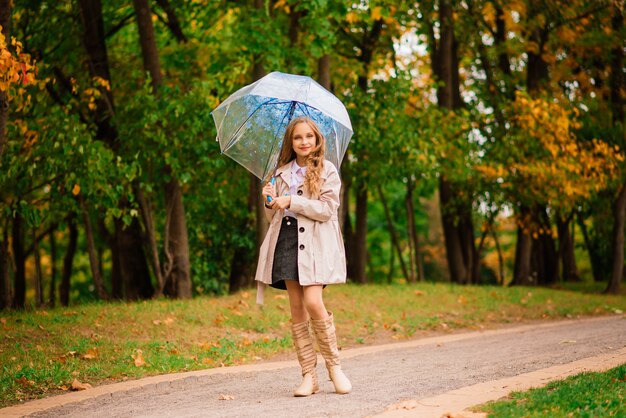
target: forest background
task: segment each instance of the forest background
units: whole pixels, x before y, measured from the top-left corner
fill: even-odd
[[[624,271],[624,225],[626,214],[626,173],[624,125],[624,22],[622,1],[580,0],[443,1],[217,0],[107,0],[0,0],[0,308],[78,303],[96,299],[188,298],[198,294],[226,294],[252,285],[258,245],[267,228],[261,209],[260,182],[220,152],[210,111],[233,92],[273,70],[310,76],[338,96],[347,106],[355,133],[340,171],[343,182],[341,216],[350,282],[448,281],[461,284],[556,285],[570,281],[596,282],[609,293],[619,293]]]

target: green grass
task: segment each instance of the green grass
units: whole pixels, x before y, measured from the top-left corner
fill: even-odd
[[[524,392],[515,392],[509,396],[510,400],[506,400],[489,403],[474,409],[478,411],[487,412],[489,417],[505,418],[510,417],[548,417],[552,418],[567,417],[626,417],[626,364],[618,367],[602,373],[583,373],[561,381],[553,382],[542,388],[534,389]]]
[[[250,291],[220,298],[200,297],[187,301],[155,300],[131,303],[100,303],[45,310],[0,313],[0,407],[68,390],[74,379],[94,385],[152,375],[255,362],[271,358],[293,358],[288,303],[285,292],[268,289],[265,307],[254,305],[255,293]],[[423,283],[416,285],[356,285],[328,286],[325,291],[325,301],[328,309],[335,312],[340,346],[344,348],[420,337],[463,329],[481,329],[522,322],[595,315],[619,314],[626,311],[626,298],[554,289],[514,287],[478,287]]]

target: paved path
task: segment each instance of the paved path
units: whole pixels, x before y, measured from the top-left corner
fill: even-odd
[[[418,400],[431,399],[440,408],[447,408],[446,399],[452,402],[455,391],[465,396],[465,403],[450,404],[451,412],[483,401],[481,397],[472,398],[464,389],[471,387],[484,391],[487,386],[500,389],[495,399],[507,392],[501,385],[514,387],[520,376],[534,376],[538,383],[545,383],[549,373],[537,371],[553,368],[555,377],[573,369],[568,364],[588,358],[612,358],[615,364],[626,363],[626,315],[528,325],[483,332],[472,332],[342,351],[344,369],[352,381],[354,389],[350,395],[337,395],[332,392],[332,383],[326,380],[326,372],[320,362],[318,369],[321,379],[321,392],[308,398],[294,398],[290,392],[299,382],[298,368],[294,361],[232,367],[161,376],[99,387],[89,390],[31,402],[20,406],[0,410],[0,416],[78,417],[362,417],[379,415],[390,416],[440,416],[441,412],[417,413]],[[593,360],[578,365],[580,371],[588,368],[584,364],[595,364]],[[220,400],[221,395],[231,395],[234,399]]]

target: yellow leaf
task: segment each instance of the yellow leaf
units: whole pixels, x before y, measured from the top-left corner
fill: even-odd
[[[132,355],[133,360],[134,358],[134,363],[136,367],[142,367],[146,366],[146,363],[144,359],[142,354],[142,350],[138,349],[137,348],[137,353],[134,355]]]
[[[77,184],[75,184],[72,190],[73,195],[75,195],[75,196],[79,194],[81,189],[79,185]]]
[[[81,357],[84,359],[94,359],[98,357],[98,352],[96,348],[92,348],[87,351],[88,352]]]
[[[87,383],[83,383],[79,381],[79,380],[75,378],[72,384],[71,388],[76,391],[80,391],[88,389],[91,389],[92,387],[91,385]]]
[[[371,9],[371,16],[373,20],[377,20],[381,19],[382,15],[382,7],[378,6],[379,7],[373,7],[375,8]]]
[[[346,21],[350,24],[356,23],[358,21],[358,17],[356,13],[354,12],[349,12],[346,16]]]

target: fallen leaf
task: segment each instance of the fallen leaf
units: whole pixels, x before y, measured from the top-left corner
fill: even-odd
[[[250,294],[250,293],[245,291],[241,294],[242,298],[246,299],[249,298]]]
[[[278,294],[274,296],[274,299],[279,300],[284,300],[288,297],[287,296],[282,294]]]
[[[572,344],[577,342],[574,340],[564,340],[559,343],[561,344]]]
[[[420,290],[417,290],[414,292],[416,296],[421,296],[425,295],[425,292]]]
[[[30,386],[34,385],[35,382],[31,380],[29,380],[24,376],[14,380],[24,386]]]
[[[246,301],[242,299],[242,300],[239,301],[239,304],[247,308],[249,307],[249,305]]]
[[[79,381],[79,380],[75,378],[71,386],[72,390],[76,391],[80,391],[88,389],[90,389],[93,387],[88,383],[83,383]]]
[[[79,315],[78,314],[76,311],[68,311],[63,313],[63,316],[67,316],[67,317]]]
[[[0,317],[0,323],[5,324],[6,324],[7,321],[6,318],[2,317],[1,319]]]
[[[457,303],[461,304],[465,304],[467,303],[467,299],[464,295],[460,295],[457,300]]]
[[[171,317],[168,317],[162,322],[166,325],[170,325],[174,323],[175,322],[175,318]]]
[[[98,357],[98,353],[97,349],[93,348],[91,349],[90,349],[81,357],[84,359],[88,359],[88,360],[97,358]]]
[[[77,352],[75,351],[68,351],[65,356],[74,357],[75,357],[75,356]]]
[[[159,325],[161,324],[161,320],[153,320],[152,322],[153,324],[158,326]]]
[[[220,400],[233,400],[236,398],[232,395],[222,394],[220,394],[218,398]]]
[[[138,349],[137,349],[135,355],[132,355],[133,360],[134,358],[134,363],[136,367],[142,367],[146,366],[146,363],[144,359],[142,354],[142,350]]]
[[[58,389],[65,391],[69,390],[69,387],[65,385],[61,385],[63,386],[59,386]]]

